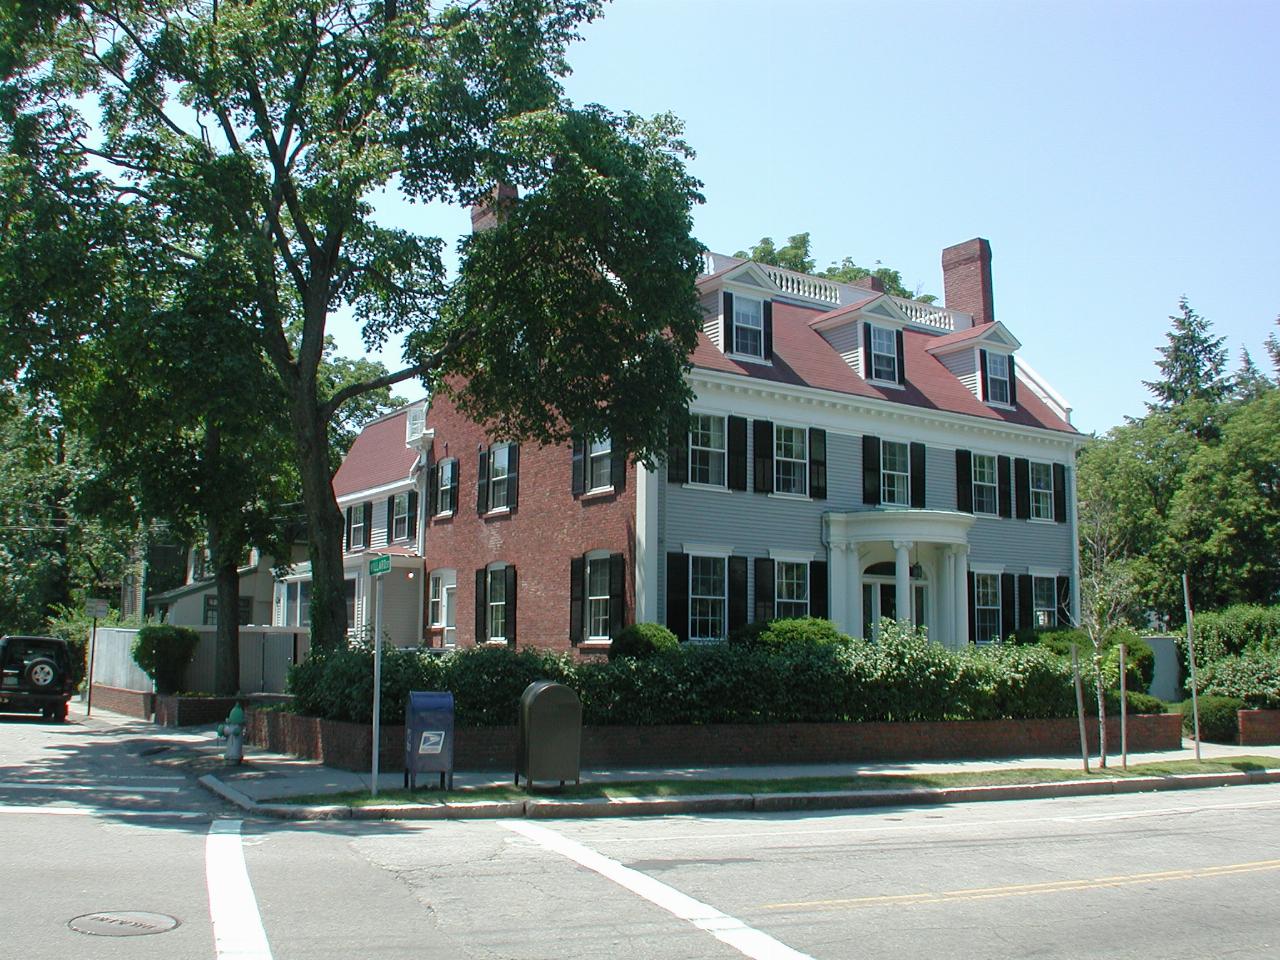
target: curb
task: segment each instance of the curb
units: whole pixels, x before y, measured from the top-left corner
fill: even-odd
[[[358,807],[337,804],[304,806],[282,802],[260,803],[211,775],[200,776],[199,784],[252,815],[272,819],[299,821],[341,820],[443,820],[527,818],[597,818],[728,813],[856,809],[886,806],[929,805],[1120,794],[1280,783],[1280,769],[1263,771],[1182,774],[1096,781],[1055,781],[1030,784],[848,791],[744,794],[711,794],[676,797],[561,799],[534,798],[506,801],[435,801],[418,804],[389,804]]]

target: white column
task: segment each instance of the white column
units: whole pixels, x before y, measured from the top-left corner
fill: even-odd
[[[909,622],[912,618],[911,604],[910,573],[910,560],[909,553],[912,543],[908,541],[895,541],[893,545],[896,552],[895,563],[895,587],[896,619]]]
[[[848,587],[847,565],[848,545],[844,543],[834,543],[829,545],[828,555],[829,567],[829,616],[841,632],[852,635],[848,617],[847,591]]]
[[[660,484],[656,472],[638,464],[635,471],[636,494],[636,525],[634,571],[635,603],[634,617],[636,622],[654,622],[658,620],[657,594],[659,554],[658,545],[658,500]]]
[[[847,599],[850,625],[849,634],[854,637],[863,639],[863,623],[864,617],[862,605],[863,601],[862,568],[862,553],[860,545],[851,543],[848,547],[848,558],[847,562],[849,591]]]
[[[954,612],[954,603],[953,596],[955,584],[954,568],[955,560],[952,548],[948,547],[938,551],[937,581],[938,585],[937,597],[934,602],[934,608],[936,612],[936,632],[932,638],[948,649],[954,649],[958,646],[953,622]]]
[[[968,549],[967,545],[956,545],[953,549],[955,559],[954,600],[956,644],[957,648],[965,646],[968,642],[968,567],[967,563]]]

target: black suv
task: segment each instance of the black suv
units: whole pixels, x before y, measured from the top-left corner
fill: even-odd
[[[65,721],[68,713],[68,701],[75,690],[67,641],[57,638],[33,636],[2,636],[0,640],[0,711],[39,712],[48,720]]]

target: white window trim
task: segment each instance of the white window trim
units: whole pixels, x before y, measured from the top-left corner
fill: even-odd
[[[408,491],[403,491],[391,495],[391,515],[389,525],[389,542],[393,542],[408,539],[410,526],[410,514],[409,505],[410,495]],[[404,513],[398,513],[398,505],[401,497],[404,497]],[[396,527],[402,520],[404,525],[404,533],[398,533]]]
[[[611,438],[606,437],[603,441],[586,441],[585,446],[583,467],[585,472],[585,490],[584,495],[589,495],[614,491],[617,479],[612,476],[612,460],[613,454]],[[598,458],[603,458],[609,462],[609,484],[591,486],[592,472],[592,462]],[[603,451],[592,452],[592,444],[602,442],[608,444]]]
[[[1047,461],[1029,460],[1028,469],[1028,519],[1033,522],[1050,523],[1055,522],[1054,511],[1054,500],[1055,494],[1053,470],[1053,462]],[[1047,491],[1043,488],[1037,488],[1034,484],[1034,472],[1032,468],[1037,465],[1048,468],[1049,485]],[[1036,494],[1048,493],[1048,516],[1035,516]]]
[[[428,604],[428,625],[433,628],[443,627],[444,601],[445,585],[443,581],[443,576],[439,573],[432,573],[429,577]],[[437,597],[437,587],[440,592]],[[436,612],[431,612],[434,607]]]
[[[690,480],[687,484],[692,487],[704,489],[728,490],[728,415],[719,413],[710,413],[698,411],[692,411],[690,417],[704,417],[720,419],[722,426],[723,447],[718,451],[722,459],[722,470],[723,482],[719,484]],[[693,474],[693,456],[695,448],[693,442],[693,432],[691,428],[687,436],[687,450],[688,472],[690,478]],[[696,447],[701,451],[716,452],[715,448],[709,447]]]
[[[987,375],[986,389],[988,405],[1005,409],[1014,409],[1012,402],[1012,379],[1008,365],[1009,355],[1004,353],[987,349],[986,353],[987,357],[986,365]],[[1001,358],[1005,363],[1005,375],[1001,377],[993,376],[991,369],[991,362],[993,358]],[[992,383],[997,380],[1004,383],[1005,387],[1006,400],[997,400],[992,395]]]
[[[731,319],[734,343],[727,343],[725,353],[733,357],[741,359],[752,360],[759,362],[764,360],[764,298],[745,294],[733,293],[733,309],[734,315]],[[760,353],[744,352],[737,350],[737,332],[740,326],[753,330],[758,330],[760,338]],[[758,326],[751,324],[739,324],[737,317],[738,306],[742,303],[752,303],[758,305]]]
[[[772,495],[790,499],[810,499],[809,480],[809,466],[811,455],[809,440],[808,427],[800,424],[774,421],[772,434],[774,474]],[[779,428],[799,431],[803,441],[804,455],[803,460],[780,457],[778,453],[778,432]],[[803,464],[801,475],[804,488],[802,492],[778,491],[779,461]]]
[[[486,515],[510,512],[510,501],[511,497],[510,480],[511,475],[510,466],[509,451],[514,444],[508,443],[492,445],[488,452],[489,459],[488,468],[489,474],[487,480],[489,509]],[[494,506],[494,491],[495,483],[499,480],[504,480],[505,504]],[[496,455],[500,450],[507,452],[507,459],[504,465],[504,473],[501,477],[495,476]]]
[[[799,601],[781,599],[780,580],[781,564],[786,563],[800,566],[803,570],[805,594],[804,604],[805,612],[801,616],[810,616],[812,603],[811,588],[811,570],[808,563],[804,561],[786,559],[776,561],[774,568],[774,610],[777,615],[779,603],[798,604]]]
[[[866,364],[867,380],[873,383],[901,388],[902,384],[898,382],[901,377],[901,373],[898,369],[898,360],[896,338],[896,328],[866,321],[871,331],[869,338],[869,353]],[[892,360],[894,375],[891,379],[878,376],[875,371],[875,359],[877,355],[883,357],[887,356]],[[876,350],[876,331],[882,331],[888,333],[893,343],[892,350],[888,353]]]
[[[999,518],[999,455],[991,453],[976,451],[971,451],[970,483],[974,491],[972,498],[975,516]],[[994,463],[995,478],[992,484],[979,484],[976,475],[976,457],[990,457]],[[979,485],[993,487],[995,491],[995,512],[978,511],[976,490]]]
[[[969,563],[969,572],[976,574],[991,574],[1000,575],[1006,572],[1003,566],[995,564],[975,563]]]
[[[784,562],[803,563],[811,563],[815,558],[815,552],[811,551],[801,551],[770,548],[768,556],[771,560]]]
[[[437,510],[434,517],[451,516],[457,512],[457,466],[458,460],[455,456],[441,460],[436,464],[437,494]],[[452,505],[447,509],[442,509],[443,494],[447,489],[452,495]],[[446,487],[442,481],[447,474],[452,482]],[[451,469],[445,470],[445,466]]]
[[[604,550],[594,550],[587,553],[584,558],[583,593],[584,608],[583,613],[585,632],[583,643],[605,645],[611,643],[611,638],[607,635],[591,635],[591,601],[593,596],[590,592],[590,574],[592,564],[603,561],[608,565],[611,561],[610,551]],[[606,604],[606,622],[608,614],[608,605],[610,601],[608,578],[608,567],[606,567],[606,590],[604,596]]]
[[[911,508],[911,445],[909,441],[880,437],[880,506],[885,506],[903,508]],[[885,465],[885,446],[888,442],[906,447],[906,472],[892,471],[887,471]],[[905,490],[906,496],[905,502],[889,501],[885,499],[885,478],[887,473],[897,476],[906,476]]]
[[[485,593],[486,609],[485,624],[486,632],[485,644],[505,645],[509,642],[506,635],[508,599],[505,595],[505,571],[510,564],[503,562],[496,562],[486,566],[486,589]],[[501,638],[492,636],[492,619],[494,603],[492,601],[492,578],[495,573],[503,574],[504,596],[502,603],[504,619],[504,634]]]
[[[1058,608],[1058,601],[1056,575],[1039,575],[1031,573],[1032,580],[1031,599],[1033,625],[1039,627],[1037,614],[1041,611],[1046,610],[1050,612],[1050,626],[1061,626]],[[1048,581],[1051,585],[1049,606],[1041,606],[1037,604],[1035,589],[1036,580]]]
[[[1001,621],[1003,616],[1003,598],[1002,593],[1003,587],[1000,574],[981,570],[974,570],[975,575],[988,576],[994,577],[996,602],[995,606],[978,604],[978,590],[976,580],[974,590],[975,633],[978,629],[978,610],[996,611],[997,628],[995,634],[995,639],[974,637],[975,643],[979,645],[996,643],[1004,639],[1001,635],[1002,627]]]
[[[729,578],[728,563],[729,553],[694,551],[690,550],[687,578],[686,591],[689,606],[687,632],[690,641],[705,643],[722,641],[728,634],[728,582]],[[721,620],[726,636],[716,637],[695,636],[693,629],[694,617],[694,599],[717,599],[712,597],[694,594],[693,586],[694,576],[694,558],[722,560],[722,590],[718,599],[722,605],[721,612]]]

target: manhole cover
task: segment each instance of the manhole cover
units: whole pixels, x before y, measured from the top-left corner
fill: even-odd
[[[71,929],[85,934],[117,937],[151,935],[170,931],[178,926],[179,922],[176,918],[162,914],[132,911],[109,911],[87,914],[73,919],[67,924]]]

